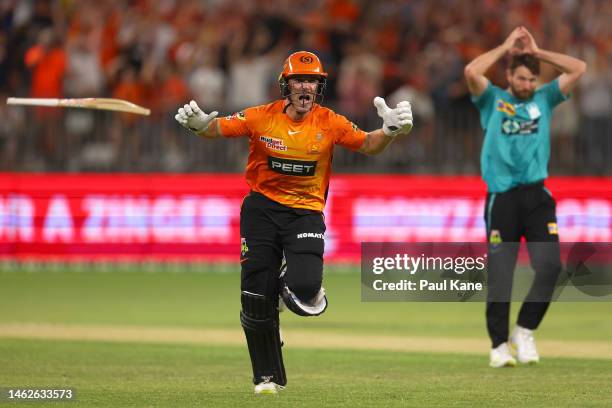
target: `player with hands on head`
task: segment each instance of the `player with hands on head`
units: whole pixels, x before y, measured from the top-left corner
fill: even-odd
[[[486,312],[487,328],[492,343],[490,367],[514,366],[517,362],[511,353],[511,346],[516,347],[518,360],[522,363],[537,363],[539,359],[533,333],[541,322],[548,308],[561,267],[555,200],[543,182],[548,176],[548,163],[550,156],[550,123],[553,109],[568,98],[570,93],[586,69],[586,63],[573,57],[539,48],[530,32],[522,26],[513,30],[503,44],[477,57],[465,67],[464,72],[472,99],[480,113],[480,118],[485,134],[481,157],[481,170],[488,189],[485,206],[485,220],[489,245],[488,262],[488,292]],[[513,276],[521,237],[525,237],[535,275],[532,286],[520,310],[516,326],[510,336],[508,327]],[[511,62],[506,72],[508,88],[504,90],[490,83],[484,73],[507,53]],[[541,62],[548,63],[560,71],[560,75],[552,81],[536,87]]]
[[[333,149],[336,145],[365,154],[379,154],[400,134],[410,133],[413,124],[410,102],[402,101],[394,108],[388,107],[383,98],[377,97],[373,102],[383,122],[382,128],[369,132],[363,131],[344,117],[321,105],[327,81],[327,74],[317,56],[311,52],[301,51],[292,54],[287,58],[278,79],[281,99],[265,105],[251,107],[224,118],[216,118],[218,112],[204,113],[193,100],[179,109],[175,117],[181,126],[202,137],[247,137],[249,141],[249,155],[245,176],[251,191],[243,200],[240,218],[241,250],[241,321],[245,334],[252,365],[255,394],[275,394],[287,383],[282,353],[279,326],[279,304],[301,316],[318,316],[327,309],[327,298],[322,286],[325,225],[323,211],[328,192]]]

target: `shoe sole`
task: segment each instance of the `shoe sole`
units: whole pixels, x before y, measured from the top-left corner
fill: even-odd
[[[515,360],[508,360],[510,361],[506,361],[504,364],[500,365],[494,365],[490,363],[489,366],[492,368],[500,368],[511,367],[515,367],[517,363],[516,362]]]
[[[275,395],[280,393],[284,388],[284,386],[275,385],[275,387],[271,388],[254,389],[254,393],[257,395],[263,394],[264,395]]]
[[[279,393],[275,390],[262,390],[258,392],[255,392],[256,395],[275,395]]]

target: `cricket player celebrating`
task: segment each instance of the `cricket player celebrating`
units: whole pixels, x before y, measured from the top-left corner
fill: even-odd
[[[255,393],[276,394],[287,382],[281,349],[282,343],[279,331],[279,299],[291,311],[301,316],[318,316],[327,308],[327,299],[322,286],[325,223],[322,213],[328,191],[333,149],[337,145],[366,154],[380,154],[399,134],[411,132],[413,123],[410,103],[404,100],[391,109],[380,96],[374,99],[378,114],[384,121],[381,129],[366,133],[342,116],[320,105],[325,89],[327,75],[317,55],[302,50],[287,57],[278,80],[282,99],[266,105],[252,107],[222,119],[216,118],[218,112],[204,113],[193,100],[179,109],[175,118],[183,126],[198,135],[209,138],[245,136],[249,138],[249,157],[245,176],[251,190],[243,201],[240,218],[241,246],[241,321],[245,334],[252,364]]]
[[[509,36],[503,44],[479,56],[466,66],[465,74],[472,99],[478,109],[485,136],[481,157],[481,171],[488,188],[485,210],[485,218],[489,245],[488,292],[486,315],[488,332],[492,342],[490,357],[490,367],[514,366],[516,362],[508,343],[516,348],[518,361],[522,363],[535,363],[540,360],[532,333],[540,324],[547,310],[561,266],[555,201],[544,185],[550,153],[550,121],[554,107],[568,98],[570,92],[586,69],[584,61],[565,55],[540,49],[526,28],[518,27]],[[519,313],[516,327],[510,336],[508,326],[513,274],[521,236],[527,240],[531,263],[535,271],[535,279]],[[507,73],[508,89],[503,90],[491,84],[485,75],[488,69],[506,53],[510,53],[512,59]],[[562,72],[558,78],[537,88],[541,60]]]

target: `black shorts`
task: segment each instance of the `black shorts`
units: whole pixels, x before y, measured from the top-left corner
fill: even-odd
[[[317,211],[291,208],[280,204],[259,193],[251,192],[242,202],[240,221],[241,243],[241,290],[263,295],[273,299],[279,295],[279,280],[280,268],[283,256],[286,258],[287,268],[284,279],[289,288],[302,300],[307,301],[313,298],[322,286],[325,224],[323,214]]]
[[[528,242],[559,242],[556,215],[556,203],[551,194],[541,182],[517,187],[506,192],[500,193],[488,193],[485,206],[485,218],[489,242],[519,242],[523,235]]]

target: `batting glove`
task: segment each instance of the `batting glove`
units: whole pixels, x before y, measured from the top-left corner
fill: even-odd
[[[175,115],[175,119],[179,122],[180,125],[198,134],[200,134],[206,131],[212,120],[219,114],[216,110],[208,114],[202,111],[193,99],[189,104],[186,104],[182,107],[178,109],[178,113]]]
[[[393,137],[397,136],[399,134],[406,134],[410,132],[413,126],[413,121],[410,102],[406,101],[402,101],[397,104],[396,108],[392,109],[388,107],[384,99],[380,97],[375,97],[373,103],[377,110],[378,116],[383,119],[383,133],[388,136]]]

